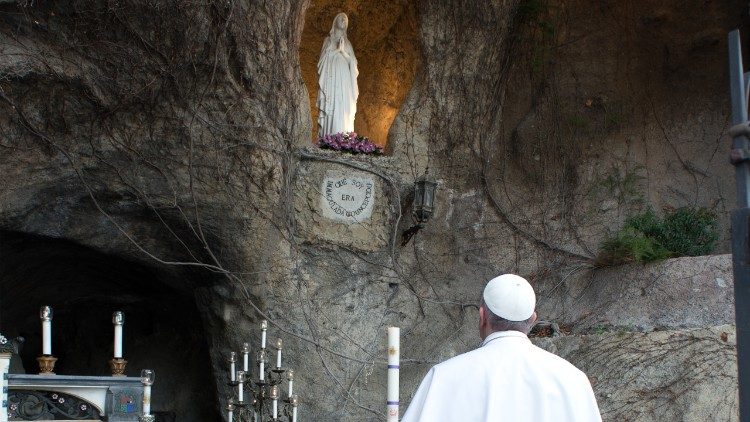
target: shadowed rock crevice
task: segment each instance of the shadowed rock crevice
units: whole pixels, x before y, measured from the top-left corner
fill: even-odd
[[[0,320],[4,334],[12,337],[23,336],[26,340],[20,354],[25,373],[38,373],[36,359],[41,350],[41,328],[38,316],[38,308],[44,304],[53,307],[53,354],[59,359],[55,369],[58,374],[107,376],[111,374],[107,361],[112,357],[113,340],[112,312],[119,309],[125,313],[124,340],[124,357],[128,362],[125,375],[138,376],[143,368],[154,369],[157,375],[153,409],[166,420],[205,422],[218,420],[212,374],[205,363],[209,358],[206,338],[195,302],[189,290],[176,290],[168,285],[179,285],[178,281],[164,282],[175,275],[162,270],[110,254],[105,254],[66,240],[0,230]]]

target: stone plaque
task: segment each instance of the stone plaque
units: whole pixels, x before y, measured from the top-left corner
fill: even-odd
[[[321,192],[321,208],[325,217],[334,220],[350,222],[360,222],[369,219],[372,213],[375,196],[375,184],[372,178],[365,176],[335,175],[327,174],[323,181]]]

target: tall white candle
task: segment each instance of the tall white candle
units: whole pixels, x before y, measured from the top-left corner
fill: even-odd
[[[143,400],[143,414],[146,415],[150,415],[151,405],[151,385],[144,385]]]
[[[289,384],[288,385],[288,398],[292,399],[293,395],[293,390],[294,372],[291,368],[288,372],[287,376]]]
[[[151,405],[151,387],[155,380],[155,374],[153,370],[147,369],[143,369],[141,372],[141,382],[144,388],[143,393],[143,401],[142,406],[144,415],[150,415]]]
[[[52,345],[51,341],[52,333],[52,311],[51,307],[47,306],[42,306],[40,309],[40,318],[42,322],[43,348],[42,354],[46,356],[52,356]]]
[[[296,422],[297,418],[298,395],[294,395],[290,397],[290,401],[292,406],[292,422]]]
[[[228,400],[227,407],[227,421],[229,422],[233,422],[233,415],[235,407],[233,398],[230,397]]]
[[[270,393],[270,397],[272,400],[272,416],[275,421],[278,417],[278,407],[279,387],[275,385],[271,388]]]
[[[387,332],[388,349],[387,392],[387,422],[398,422],[399,418],[399,380],[400,358],[400,328],[396,327],[388,327]]]
[[[277,349],[277,355],[276,366],[277,368],[281,368],[282,362],[282,358],[281,360],[282,354],[282,339],[277,339],[276,345]]]
[[[237,375],[239,376],[237,378],[239,382],[238,385],[238,400],[240,403],[244,402],[244,382],[245,380],[244,371],[239,371]]]
[[[242,351],[243,355],[243,370],[247,373],[249,370],[249,358],[250,348],[249,343],[245,343],[244,342]]]
[[[230,352],[230,356],[229,360],[230,364],[230,381],[235,383],[236,379],[236,366],[235,364],[236,360],[236,356],[235,352]]]
[[[124,315],[121,311],[117,311],[113,313],[112,319],[114,326],[114,359],[121,359],[123,356],[123,335]]]
[[[265,349],[266,347],[266,339],[267,333],[266,333],[268,326],[268,322],[264,319],[261,323],[262,336],[261,339],[261,349]]]
[[[266,350],[262,348],[258,355],[259,371],[259,379],[262,383],[263,382],[265,378],[265,368]]]

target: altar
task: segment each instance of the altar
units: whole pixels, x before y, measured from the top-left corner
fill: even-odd
[[[151,413],[151,390],[155,377],[154,370],[142,369],[140,378],[123,375],[127,362],[123,357],[123,336],[124,314],[120,310],[113,313],[112,321],[114,328],[114,357],[109,361],[112,372],[112,376],[95,376],[59,375],[54,372],[55,364],[58,359],[52,355],[52,309],[48,306],[42,306],[39,314],[42,327],[42,355],[37,358],[40,374],[10,373],[11,359],[19,359],[19,345],[24,341],[12,342],[0,333],[0,422],[17,421],[92,421],[125,422],[133,421],[154,422],[156,418]]]
[[[43,421],[103,421],[114,422],[137,421],[140,414],[143,394],[143,386],[139,377],[80,376],[52,375],[4,374],[3,387],[5,392],[4,406],[9,421],[22,421],[26,420]]]

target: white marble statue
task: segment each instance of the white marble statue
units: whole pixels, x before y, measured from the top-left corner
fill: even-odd
[[[354,128],[354,122],[356,111],[356,104],[359,92],[357,82],[358,71],[356,58],[351,44],[347,37],[348,18],[345,13],[339,13],[334,19],[332,27],[324,42],[317,67],[319,88],[317,106],[319,110],[318,119],[318,136],[343,132],[352,132]]]

